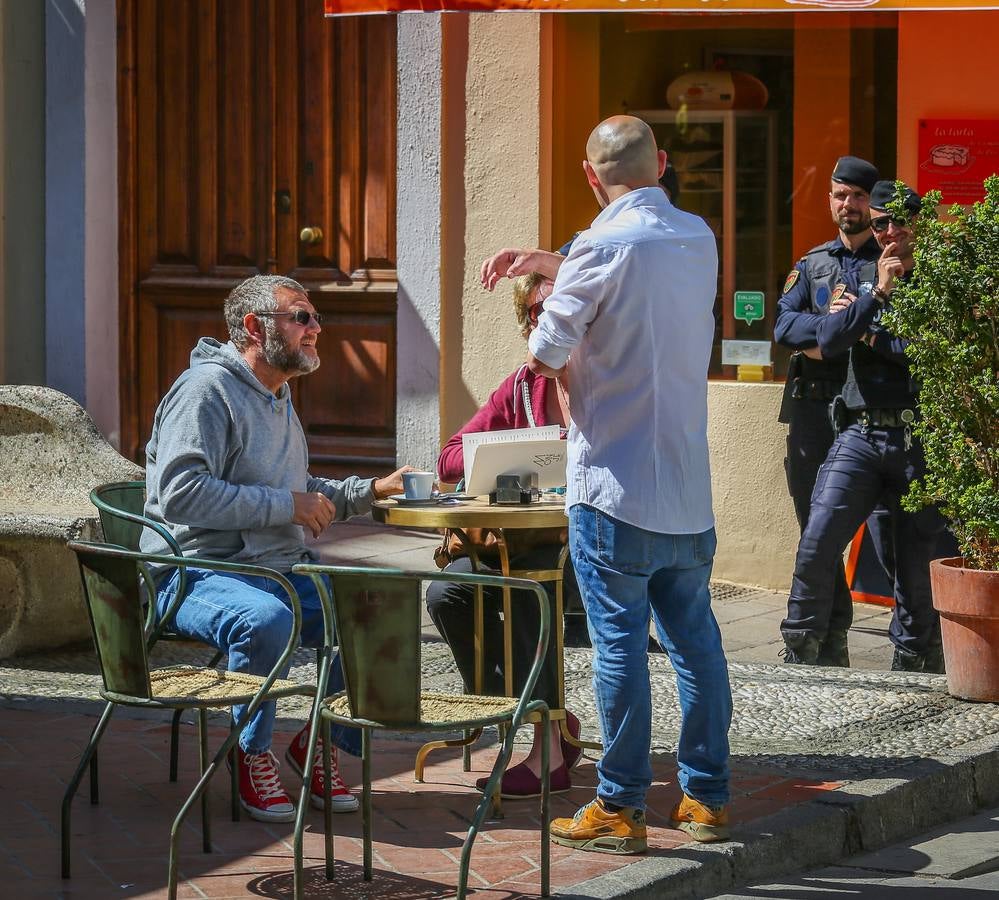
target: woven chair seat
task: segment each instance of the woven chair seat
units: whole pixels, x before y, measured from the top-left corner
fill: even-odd
[[[512,715],[518,703],[518,697],[463,695],[442,693],[424,692],[421,696],[421,706],[420,721],[411,723],[414,729],[424,726],[429,729],[446,727],[458,723],[486,720],[499,720]],[[326,706],[338,718],[352,718],[347,694],[341,693],[326,699]]]
[[[199,706],[229,706],[235,701],[249,702],[266,678],[250,674],[187,666],[173,666],[149,672],[153,700],[166,705]],[[302,692],[302,686],[290,680],[276,678],[267,696]]]

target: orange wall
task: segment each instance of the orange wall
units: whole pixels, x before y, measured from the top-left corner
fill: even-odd
[[[898,151],[898,177],[915,187],[918,180],[918,119],[923,118],[982,118],[999,119],[999,98],[996,87],[999,83],[999,12],[915,12],[899,14]]]
[[[850,108],[851,82],[843,73],[850,71],[850,33],[848,28],[833,28],[823,31],[798,27],[795,32],[793,184],[794,188],[792,242],[792,260],[796,260],[808,249],[830,239],[832,231],[828,200],[831,173],[838,157],[851,153]],[[830,65],[830,48],[836,48],[837,66]],[[797,20],[807,19],[808,14],[803,14]]]
[[[591,130],[600,120],[600,36],[598,15],[551,15],[552,59],[562,65],[553,66],[551,92],[552,132],[551,155],[551,217],[547,223],[549,234],[542,233],[542,242],[547,238],[547,249],[557,249],[578,231],[587,228],[599,209],[582,171],[586,142]]]

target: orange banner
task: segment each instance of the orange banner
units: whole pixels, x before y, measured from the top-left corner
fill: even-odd
[[[554,12],[592,12],[596,11],[619,12],[764,12],[783,11],[794,12],[839,10],[844,11],[874,10],[891,12],[929,10],[976,10],[999,9],[999,0],[324,0],[326,16],[406,12],[429,12],[452,11],[475,12],[501,11]]]

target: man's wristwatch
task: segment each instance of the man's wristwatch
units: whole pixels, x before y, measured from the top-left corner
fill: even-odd
[[[871,292],[882,307],[889,301],[891,296],[889,292],[883,291],[879,286],[875,285],[872,289]]]

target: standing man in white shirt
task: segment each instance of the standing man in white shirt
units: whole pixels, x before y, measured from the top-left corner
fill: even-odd
[[[567,505],[571,552],[585,606],[594,652],[593,681],[604,747],[596,798],[570,818],[552,822],[552,840],[568,847],[611,853],[635,853],[647,850],[646,795],[651,783],[651,695],[646,649],[650,612],[677,675],[682,722],[677,758],[684,799],[671,811],[672,824],[704,842],[728,837],[730,686],[720,633],[710,606],[709,581],[715,547],[707,439],[707,374],[713,336],[717,265],[716,240],[704,220],[674,208],[657,182],[667,162],[647,124],[631,116],[615,116],[596,126],[587,143],[584,173],[602,209],[589,230],[576,237],[529,343],[531,369],[552,378],[567,370],[572,390],[572,421],[568,440]],[[522,268],[540,268],[551,254],[506,248],[484,263],[481,277],[486,288]]]

